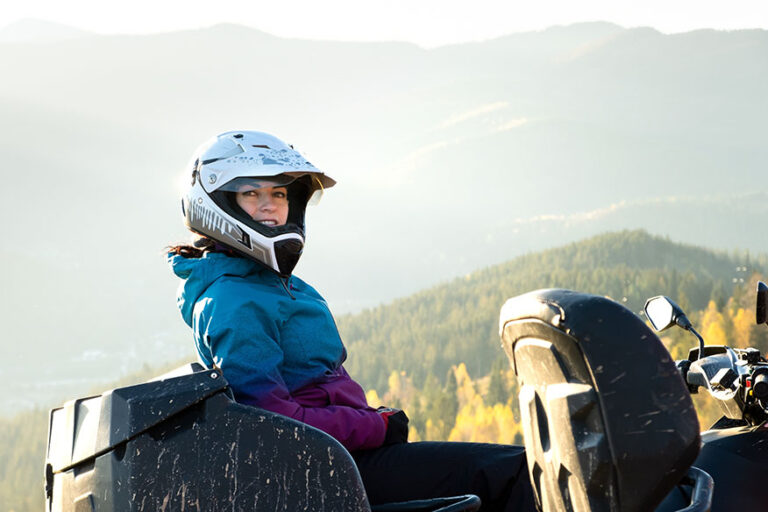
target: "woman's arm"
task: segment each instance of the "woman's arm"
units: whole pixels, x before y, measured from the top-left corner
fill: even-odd
[[[278,413],[306,423],[327,433],[336,439],[350,451],[356,450],[376,448],[383,444],[386,431],[386,424],[383,418],[374,410],[370,408],[359,408],[342,405],[329,405],[313,406],[299,403],[288,392],[284,385],[276,384],[268,393],[252,393],[235,394],[237,401]]]

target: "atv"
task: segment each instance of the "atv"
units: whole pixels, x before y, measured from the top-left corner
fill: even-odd
[[[533,292],[508,300],[500,313],[501,342],[520,383],[519,401],[530,476],[538,506],[545,511],[658,511],[761,510],[759,483],[768,477],[768,364],[756,351],[702,345],[692,350],[687,360],[675,363],[659,339],[640,317],[609,298],[554,289]],[[192,363],[145,383],[70,401],[51,411],[45,472],[45,489],[48,512],[195,510],[380,511],[454,512],[479,510],[479,497],[468,495],[371,506],[353,459],[342,445],[320,430],[278,414],[235,402],[229,385],[220,371]],[[724,405],[724,418],[702,435],[690,394],[703,387]],[[667,298],[649,300],[645,310],[657,329],[678,325],[696,333],[682,311]],[[765,323],[768,286],[759,293],[758,319]]]
[[[508,300],[500,312],[501,341],[518,378],[520,408],[529,472],[538,506],[545,511],[684,511],[765,510],[768,506],[760,485],[768,480],[768,363],[756,348],[738,349],[725,346],[706,346],[682,310],[670,298],[659,296],[648,300],[643,311],[657,332],[676,325],[694,334],[699,341],[685,360],[674,362],[660,340],[639,316],[609,298],[558,289],[536,291]],[[723,417],[701,435],[691,396],[704,388],[721,407]],[[768,321],[768,286],[758,284],[756,320],[759,325]]]

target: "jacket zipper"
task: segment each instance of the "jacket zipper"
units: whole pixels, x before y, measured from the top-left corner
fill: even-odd
[[[283,278],[279,277],[278,278],[286,292],[290,296],[292,300],[296,300],[295,296],[292,294],[287,283],[287,279],[284,280]]]

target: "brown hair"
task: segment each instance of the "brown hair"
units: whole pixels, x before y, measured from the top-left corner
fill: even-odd
[[[197,236],[191,245],[187,244],[172,245],[167,247],[166,249],[169,254],[178,255],[188,258],[200,258],[207,252],[214,251],[216,244],[214,240],[203,236]]]

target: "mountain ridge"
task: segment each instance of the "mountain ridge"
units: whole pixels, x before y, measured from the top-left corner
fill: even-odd
[[[350,353],[348,369],[367,388],[384,389],[392,367],[405,371],[419,388],[430,373],[440,376],[458,361],[465,362],[471,375],[485,375],[500,354],[498,347],[498,311],[508,298],[536,289],[547,288],[565,288],[612,297],[639,314],[647,297],[663,294],[671,296],[687,309],[703,309],[712,297],[728,295],[734,279],[744,278],[754,271],[762,272],[767,260],[765,256],[731,255],[698,246],[673,242],[667,238],[653,236],[642,230],[603,234],[556,248],[520,256],[502,264],[491,266],[381,306],[338,318],[337,323]]]
[[[17,44],[38,44],[55,43],[67,40],[80,38],[98,36],[95,33],[79,29],[69,25],[33,18],[23,18],[0,28],[0,44],[6,43]]]

